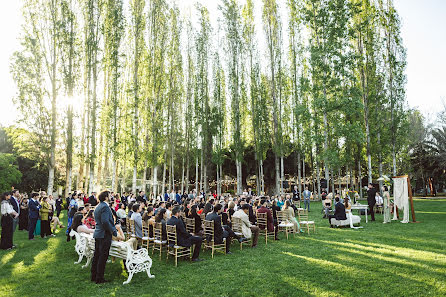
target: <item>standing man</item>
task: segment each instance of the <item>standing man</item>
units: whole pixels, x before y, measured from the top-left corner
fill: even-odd
[[[311,193],[308,189],[308,187],[305,187],[305,190],[303,192],[304,203],[304,207],[306,210],[308,206],[308,212],[310,212],[310,201]]]
[[[39,215],[39,213],[41,206],[39,203],[36,199],[39,195],[38,193],[31,193],[31,198],[29,202],[29,213],[28,230],[29,240],[34,240],[34,233]]]
[[[63,202],[61,197],[59,196],[58,196],[55,202],[56,212],[56,216],[59,218],[61,210],[62,210],[62,204]]]
[[[375,221],[374,211],[374,207],[376,203],[376,197],[375,199],[376,194],[376,190],[370,182],[368,185],[367,196],[367,198],[369,210],[371,217],[371,221]]]
[[[91,270],[91,281],[97,282],[95,284],[105,283],[104,275],[106,262],[108,257],[112,239],[112,236],[117,236],[117,230],[114,224],[112,212],[108,204],[110,191],[102,191],[99,195],[100,202],[94,212],[94,217],[96,224],[93,236],[95,239],[95,250]]]
[[[19,204],[20,206],[20,195],[19,190],[15,189],[13,190],[12,191],[12,196],[10,200],[10,202],[14,210],[18,215],[19,216],[14,217],[13,220],[13,232],[15,232],[17,225],[19,221],[20,209]]]

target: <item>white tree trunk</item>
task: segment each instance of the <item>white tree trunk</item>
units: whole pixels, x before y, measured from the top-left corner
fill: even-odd
[[[133,167],[133,171],[132,188],[132,194],[133,192],[136,196],[137,192],[136,193],[137,189],[137,166],[135,166]]]
[[[157,175],[158,166],[156,166],[153,168],[152,185],[152,190],[155,200],[157,196],[157,190],[158,186]]]
[[[166,172],[166,163],[164,161],[163,167],[163,171],[162,184],[162,188],[161,192],[163,196],[166,190],[165,188]]]
[[[275,164],[276,182],[276,195],[279,195],[280,193],[280,163],[279,158],[276,154],[275,157]]]
[[[298,181],[298,187],[299,193],[302,193],[301,175],[301,168],[302,170],[301,161],[300,163],[301,155],[299,151],[298,153],[297,160],[298,174],[298,178],[297,183]]]
[[[280,159],[280,166],[281,164],[280,171],[281,175],[280,182],[280,194],[283,195],[284,193],[284,186],[283,188],[284,180],[284,163],[283,156],[281,156]]]
[[[197,196],[199,191],[198,185],[199,187],[198,183],[199,177],[199,170],[198,155],[196,158],[196,167],[195,182],[195,189],[197,192]]]

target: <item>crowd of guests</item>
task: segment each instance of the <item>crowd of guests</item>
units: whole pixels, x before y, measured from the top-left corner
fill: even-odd
[[[297,195],[275,196],[270,197],[266,196],[259,197],[253,196],[250,189],[239,196],[218,196],[214,193],[199,193],[192,191],[188,194],[178,195],[163,195],[156,198],[147,197],[143,190],[136,195],[124,193],[120,195],[109,191],[102,191],[97,198],[95,192],[89,197],[75,192],[67,198],[68,212],[68,219],[67,240],[71,239],[69,235],[70,229],[82,233],[92,234],[96,242],[96,250],[92,263],[91,280],[100,283],[105,282],[103,274],[107,256],[112,240],[124,241],[128,219],[133,222],[135,236],[127,240],[136,248],[141,246],[144,226],[149,230],[148,237],[153,237],[155,224],[160,222],[162,229],[160,240],[167,241],[166,225],[176,226],[178,244],[185,247],[193,247],[192,262],[201,261],[199,257],[203,240],[208,240],[203,233],[203,220],[214,221],[214,240],[216,244],[226,243],[226,253],[231,254],[230,245],[233,239],[243,242],[252,239],[252,247],[256,248],[260,231],[266,228],[270,232],[275,234],[275,239],[280,240],[277,236],[278,227],[277,211],[284,210],[286,215],[286,220],[294,225],[294,231],[300,232],[299,224],[295,217],[296,204],[294,199],[299,198]],[[232,218],[239,218],[242,223],[241,233],[236,234],[232,228]],[[255,213],[265,213],[267,217],[267,226],[258,225]],[[190,233],[186,230],[185,218],[189,218],[194,220],[195,229]]]
[[[0,198],[1,202],[1,219],[2,231],[0,249],[10,249],[15,248],[13,241],[13,235],[16,229],[28,231],[28,240],[34,240],[36,234],[40,234],[43,239],[55,235],[57,228],[65,228],[59,219],[60,213],[62,209],[62,199],[58,198],[54,199],[52,195],[47,195],[44,191],[31,193],[30,197],[26,194],[21,194],[18,189],[13,189],[12,191],[3,193]]]

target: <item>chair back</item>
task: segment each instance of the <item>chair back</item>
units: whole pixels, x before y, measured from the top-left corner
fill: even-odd
[[[299,222],[302,221],[308,221],[308,212],[304,211],[299,211],[298,215],[299,221]]]
[[[143,238],[146,237],[148,238],[149,236],[149,226],[144,223],[143,222],[142,229],[142,234]]]
[[[154,238],[160,240],[162,240],[162,223],[160,222],[156,223],[155,224],[153,232],[154,230]]]
[[[136,235],[135,231],[134,220],[130,219],[128,220],[129,222],[130,230],[130,234],[132,235]]]
[[[176,226],[172,225],[166,225],[167,239],[168,243],[171,244],[177,245],[177,237]]]
[[[286,220],[286,216],[287,218],[285,211],[277,211],[276,214],[278,224],[282,223],[280,222],[285,222]]]
[[[207,240],[212,241],[214,241],[214,221],[212,221],[204,220],[203,223],[204,230],[204,234]]]
[[[243,233],[242,230],[242,222],[241,218],[232,217],[232,230],[237,233]]]
[[[259,227],[264,226],[265,230],[267,227],[267,213],[257,213],[257,223]]]
[[[195,219],[193,218],[185,218],[185,223],[187,232],[192,233],[196,232],[195,231]]]

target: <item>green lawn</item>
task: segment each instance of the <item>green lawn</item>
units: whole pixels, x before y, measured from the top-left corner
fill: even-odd
[[[310,218],[316,220],[317,234],[293,236],[287,241],[282,234],[281,241],[269,243],[266,247],[263,239],[259,239],[259,247],[255,249],[245,248],[241,252],[235,243],[232,247],[233,254],[226,256],[219,254],[212,260],[208,251],[202,252],[201,257],[206,260],[197,264],[182,260],[176,269],[172,259],[159,261],[158,257],[154,255],[152,272],[156,277],[150,280],[145,273],[136,274],[129,285],[121,285],[127,277],[121,262],[107,263],[105,276],[111,283],[99,285],[90,282],[89,269],[73,264],[78,258],[74,250],[74,242],[67,243],[62,230],[55,238],[45,239],[38,238],[34,241],[28,242],[26,231],[16,231],[14,241],[18,248],[11,251],[0,251],[0,296],[288,296],[446,296],[446,200],[415,200],[415,207],[418,224],[402,224],[398,222],[382,225],[382,215],[377,215],[377,222],[362,223],[363,229],[330,229],[327,220],[321,218],[319,202],[313,203]]]

